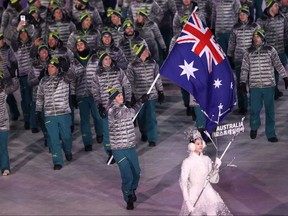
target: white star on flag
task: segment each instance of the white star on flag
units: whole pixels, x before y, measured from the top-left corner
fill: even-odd
[[[218,80],[220,79],[218,77],[217,80],[214,80],[214,84],[212,84],[216,87],[214,88],[221,88],[219,87],[223,84],[221,84],[222,80]]]
[[[191,75],[195,80],[196,78],[194,74],[195,71],[198,71],[198,69],[193,67],[194,61],[192,61],[189,65],[186,61],[185,59],[184,61],[184,65],[179,65],[179,67],[183,69],[183,70],[180,75],[181,76],[186,74],[187,78],[188,81],[190,78]]]
[[[218,107],[220,111],[221,110],[223,109],[223,104],[221,102]]]

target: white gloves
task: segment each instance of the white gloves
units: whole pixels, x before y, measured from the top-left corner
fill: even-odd
[[[185,201],[189,212],[189,216],[195,209],[195,207],[193,207],[193,205],[190,201],[186,200],[188,201]]]
[[[217,157],[216,156],[215,163],[214,167],[217,169],[219,169],[222,163],[222,161]]]

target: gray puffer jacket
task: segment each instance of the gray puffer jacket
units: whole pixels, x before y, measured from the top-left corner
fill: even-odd
[[[9,118],[8,111],[6,105],[6,101],[7,95],[12,93],[18,89],[19,87],[19,83],[18,78],[14,78],[8,82],[3,82],[3,80],[0,81],[0,131],[8,131],[9,129]]]
[[[184,8],[183,4],[180,10],[176,12],[176,13],[173,20],[173,35],[178,35],[181,31],[183,27],[181,24],[181,18],[186,15],[186,16],[190,17],[191,14],[194,10],[196,6],[198,7],[197,3],[193,2],[190,4],[192,5],[186,6]],[[201,20],[205,23],[206,23],[205,18],[204,12],[199,9],[197,9],[196,13]]]
[[[122,70],[126,70],[128,66],[129,63],[124,54],[122,50],[123,49],[121,49],[114,45],[114,40],[112,39],[110,46],[105,46],[102,42],[102,44],[98,50],[98,54],[99,53],[102,51],[103,51],[107,52],[110,56],[112,60],[116,65],[118,67],[122,69]]]
[[[254,31],[260,27],[258,24],[254,23],[244,23],[238,22],[238,23],[234,25],[232,32],[229,39],[227,55],[231,57],[234,57],[234,61],[237,62],[242,62],[244,52],[250,47],[252,43],[252,39]]]
[[[241,6],[240,1],[238,0],[213,0],[212,3],[212,10],[211,25],[211,29],[215,29],[215,33],[231,33],[234,25],[237,22],[238,18],[238,13]]]
[[[12,47],[18,62],[18,73],[19,77],[26,76],[27,76],[29,72],[32,69],[31,64],[32,59],[30,57],[30,52],[33,45],[32,39],[30,38],[25,42],[20,42],[17,36],[15,34],[12,39],[12,43],[11,45]]]
[[[159,61],[159,52],[158,45],[159,44],[162,50],[166,50],[166,45],[162,36],[160,30],[158,26],[155,22],[150,21],[146,19],[143,25],[139,24],[137,24],[136,23],[135,28],[139,33],[140,37],[142,37],[147,43],[151,54],[153,59],[154,59],[157,61]]]
[[[80,29],[75,31],[71,33],[68,39],[67,46],[70,50],[74,52],[76,51],[76,47],[77,39],[78,37],[82,37],[85,38],[90,49],[95,50],[99,47],[100,39],[100,35],[99,31],[92,28],[91,28],[87,30]]]
[[[71,113],[69,102],[69,84],[75,77],[74,73],[70,67],[69,71],[65,72],[66,73],[60,72],[51,76],[46,76],[42,78],[38,87],[36,105],[36,110],[41,112],[44,107],[45,116],[56,116]]]
[[[254,46],[250,47],[244,54],[241,70],[241,74],[240,81],[246,83],[249,75],[249,88],[267,88],[275,86],[274,67],[278,71],[279,75],[283,78],[287,76],[285,69],[282,64],[280,60],[276,50],[271,46],[264,44],[261,46],[256,47]]]
[[[94,99],[97,103],[98,104],[102,104],[105,106],[107,105],[109,100],[109,96],[108,89],[112,87],[118,89],[124,90],[125,94],[125,98],[127,101],[131,101],[131,97],[132,95],[131,90],[131,86],[123,70],[113,65],[111,65],[111,67],[105,70],[102,66],[98,68],[96,72],[96,76],[95,77],[94,75],[92,91],[93,90]]]
[[[87,66],[83,66],[77,59],[76,57],[74,60],[73,65],[75,73],[75,80],[72,81],[71,86],[71,95],[75,95],[78,97],[88,97],[93,96],[93,90],[92,92],[93,86],[92,81],[98,67],[98,56],[94,53],[89,59],[87,63]]]
[[[148,18],[152,21],[157,22],[155,23],[160,24],[161,20],[163,19],[164,13],[162,9],[155,0],[138,0],[134,1],[128,0],[124,0],[123,5],[124,8],[128,8],[129,6],[128,12],[128,16],[131,20],[135,20],[137,11],[141,9],[147,8],[148,12]]]
[[[136,146],[136,137],[134,125],[132,120],[141,106],[141,102],[137,102],[133,107],[134,108],[127,108],[125,105],[116,103],[113,102],[108,110],[108,115],[109,133],[111,149],[114,150],[125,149],[132,148]]]
[[[74,7],[73,6],[72,13],[72,19],[75,25],[77,25],[81,24],[80,19],[82,13],[85,12],[91,15],[92,17],[93,23],[93,27],[100,30],[101,29],[103,25],[102,20],[97,9],[89,6],[83,10],[78,10]]]
[[[5,38],[10,42],[14,33],[15,33],[17,25],[18,25],[19,21],[18,22],[19,12],[17,12],[15,8],[11,7],[11,6],[9,3],[8,6],[5,10],[2,16],[0,32],[2,32],[3,33]]]
[[[274,17],[270,16],[267,9],[265,9],[261,18],[257,20],[257,23],[265,30],[265,34],[266,34],[265,38],[268,44],[272,46],[276,49],[278,53],[284,53],[285,42],[287,41],[288,37],[288,21],[282,14],[278,14]]]
[[[71,33],[76,30],[76,28],[74,24],[67,18],[63,18],[63,20],[58,22],[57,22],[54,20],[48,23],[47,22],[48,29],[47,34],[51,33],[49,32],[53,32],[57,31],[59,33],[59,37],[62,41],[65,47],[67,45],[68,41],[68,39]],[[46,37],[48,38],[48,34]]]
[[[1,48],[0,49],[0,56],[1,62],[0,67],[0,71],[3,71],[6,77],[9,76],[10,76],[10,74],[8,70],[8,66],[10,68],[14,68],[18,69],[18,66],[16,57],[11,47],[6,44]]]
[[[155,60],[151,59],[153,58],[148,58],[143,62],[140,58],[136,57],[136,58],[133,62],[128,65],[128,68],[126,72],[128,78],[131,84],[132,90],[134,94],[136,99],[139,99],[142,95],[147,93],[157,75],[158,75],[159,71],[159,67]],[[155,86],[153,87],[149,97],[149,100],[157,99],[158,95],[157,91],[163,91],[163,87],[161,78],[159,77],[156,82]]]
[[[32,69],[28,74],[28,83],[32,88],[32,99],[35,103],[37,98],[37,93],[39,82],[40,82],[38,77],[39,77],[42,70],[46,70],[48,66],[48,60],[43,62],[38,59],[36,59],[32,64]],[[48,74],[43,74],[46,75]]]
[[[132,62],[134,60],[135,56],[135,51],[133,50],[133,46],[136,44],[143,44],[147,47],[148,47],[147,43],[143,38],[139,36],[139,32],[137,31],[136,30],[133,36],[129,36],[124,33],[124,35],[121,39],[118,47],[124,52],[125,56],[129,62]]]

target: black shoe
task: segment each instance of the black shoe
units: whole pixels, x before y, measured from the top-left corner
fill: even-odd
[[[268,141],[271,142],[278,142],[278,138],[276,137],[271,137],[273,138],[268,138]]]
[[[113,155],[112,156],[112,152],[110,150],[108,158],[106,162],[107,165],[108,163]],[[111,160],[110,164],[114,164],[116,162],[113,156],[112,162]]]
[[[150,141],[148,145],[150,147],[155,147],[156,145],[156,143],[152,141]]]
[[[12,121],[17,121],[19,117],[19,115],[14,115],[16,116],[12,116]]]
[[[144,134],[142,134],[141,137],[141,141],[146,142],[148,139],[146,135]]]
[[[37,128],[33,128],[31,129],[32,133],[38,133],[39,131],[39,129]]]
[[[128,198],[127,205],[126,209],[129,210],[133,210],[134,208],[133,198],[132,195],[129,195]]]
[[[68,154],[65,154],[65,157],[67,161],[71,161],[72,159],[72,153]]]
[[[135,191],[137,190],[133,190],[133,196],[132,194],[133,200],[133,202],[136,202],[137,201],[137,197]]]
[[[187,107],[186,108],[186,114],[187,116],[191,116],[192,115],[191,111],[191,107],[189,106]]]
[[[103,142],[103,135],[99,136],[96,136],[97,143],[99,143],[99,144]]]
[[[62,169],[62,165],[61,165],[58,164],[54,165],[54,170],[58,170]]]
[[[251,130],[250,133],[250,137],[251,139],[255,139],[257,136],[257,130]]]
[[[88,152],[88,151],[92,151],[92,145],[86,145],[85,147],[85,151]]]
[[[283,96],[283,92],[279,91],[277,92],[276,92],[274,96],[274,100],[276,100]]]
[[[192,120],[195,121],[196,121],[196,115],[195,111],[193,107],[191,107],[191,112]]]
[[[24,126],[25,130],[29,130],[30,128],[30,123],[28,122],[24,122]]]

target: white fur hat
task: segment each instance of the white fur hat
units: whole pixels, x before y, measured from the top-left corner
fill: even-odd
[[[185,132],[184,130],[184,134],[187,136],[185,137],[188,141],[189,139],[189,142],[193,142],[195,140],[199,138],[203,140],[203,139],[200,132],[196,129],[192,127],[189,127]]]

